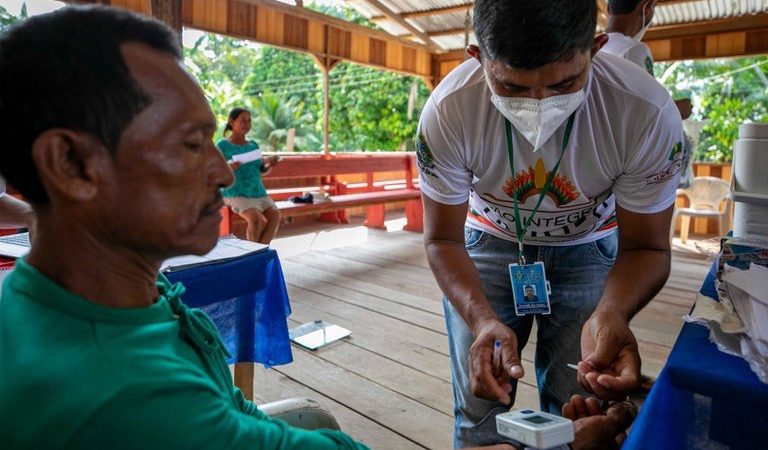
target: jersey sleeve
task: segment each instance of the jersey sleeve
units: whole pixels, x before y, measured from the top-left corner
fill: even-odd
[[[636,143],[625,143],[626,146],[634,146],[633,151],[627,152],[623,173],[615,180],[613,190],[618,205],[632,212],[648,214],[660,212],[671,206],[674,202],[682,168],[687,159],[686,150],[683,144],[682,124],[678,111],[670,98]]]
[[[424,195],[440,203],[450,205],[458,205],[468,200],[472,178],[472,174],[466,167],[464,160],[463,143],[456,129],[439,109],[431,97],[426,103],[421,115],[416,143],[417,160],[419,172],[420,188]]]
[[[652,76],[654,76],[654,64],[652,56],[648,47],[641,43],[630,48],[625,55],[625,58],[631,61],[648,72]]]

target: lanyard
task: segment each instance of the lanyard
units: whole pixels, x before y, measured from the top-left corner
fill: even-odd
[[[523,246],[524,238],[526,232],[539,209],[544,197],[546,195],[557,172],[563,156],[567,148],[575,117],[575,112],[570,115],[567,124],[565,134],[563,138],[561,152],[556,164],[550,172],[540,193],[537,202],[530,215],[524,224],[521,224],[520,217],[517,192],[513,192],[515,226],[519,247],[519,261],[522,266],[526,264],[523,252],[524,248]],[[513,142],[510,122],[505,118],[505,124],[508,154],[512,176],[514,180],[515,174],[513,151]]]

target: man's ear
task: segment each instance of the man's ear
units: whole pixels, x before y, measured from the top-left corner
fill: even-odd
[[[476,45],[472,44],[466,47],[466,51],[469,56],[475,59],[482,64],[482,60],[480,48]]]
[[[601,34],[597,36],[596,36],[594,40],[594,43],[591,49],[591,56],[594,57],[597,52],[608,42],[609,38],[607,34]]]
[[[40,179],[49,196],[53,197],[58,196],[64,197],[76,202],[86,202],[91,200],[97,195],[99,182],[104,175],[105,163],[109,157],[107,148],[96,139],[85,134],[66,129],[50,129],[39,135],[33,143],[32,154]]]

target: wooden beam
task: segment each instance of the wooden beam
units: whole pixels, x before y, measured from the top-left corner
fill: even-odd
[[[597,17],[597,27],[602,30],[606,28],[609,16],[607,0],[598,0],[597,3],[598,10]]]
[[[680,37],[658,40],[644,41],[651,50],[654,60],[659,61],[667,61],[732,57],[740,57],[750,55],[763,55],[768,54],[768,27],[760,29],[686,37]]]
[[[151,15],[169,25],[173,29],[174,29],[179,39],[180,45],[182,41],[182,0],[151,0]]]
[[[276,47],[310,54],[322,59],[341,60],[412,76],[433,77],[432,52],[427,46],[393,36],[389,34],[309,10],[271,0],[182,0],[182,23],[186,27],[257,42]],[[116,6],[147,15],[151,15],[151,0],[62,0],[66,3],[98,3]]]
[[[443,30],[431,31],[426,33],[431,37],[442,36],[461,34],[463,35],[465,32],[465,28],[456,28]],[[474,27],[470,26],[468,31],[472,32]]]
[[[415,36],[422,40],[424,44],[434,50],[438,46],[429,38],[431,37],[422,31],[423,30],[418,29],[406,20],[399,14],[395,12],[378,0],[364,0],[364,1],[380,11],[392,20],[409,31]]]
[[[762,13],[760,14],[735,17],[723,19],[666,25],[662,26],[651,27],[646,34],[643,41],[649,41],[683,37],[701,36],[726,32],[737,32],[764,28],[768,27],[768,13]]]
[[[420,48],[431,51],[427,45],[416,43],[410,40],[402,39],[388,33],[359,25],[348,21],[310,10],[306,8],[299,8],[274,0],[215,0],[226,3],[245,3],[257,6],[262,6],[266,8],[308,20],[320,22],[330,25],[338,29],[362,34],[384,40],[398,42],[403,45]],[[184,0],[185,3],[190,2],[194,3],[196,0]]]

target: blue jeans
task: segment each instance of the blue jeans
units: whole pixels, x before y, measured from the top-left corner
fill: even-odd
[[[618,246],[617,233],[596,241],[579,245],[559,247],[526,245],[524,251],[527,262],[540,261],[544,263],[547,277],[552,287],[550,315],[536,315],[537,337],[535,364],[541,410],[559,415],[563,404],[574,394],[587,395],[578,382],[575,371],[565,365],[581,360],[580,338],[583,325],[595,309],[602,295],[606,278],[615,260]],[[458,447],[488,445],[500,442],[501,437],[495,432],[495,420],[487,420],[489,415],[494,415],[504,410],[501,404],[472,396],[470,387],[467,356],[474,337],[464,321],[448,300],[443,298],[448,332],[455,406],[454,446]],[[518,261],[518,243],[498,238],[482,231],[465,228],[466,249],[480,274],[485,295],[501,321],[516,333],[521,355],[531,332],[534,316],[516,316],[507,264]],[[517,382],[512,380],[511,399],[515,398]]]

